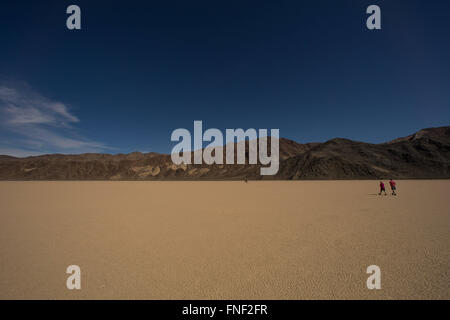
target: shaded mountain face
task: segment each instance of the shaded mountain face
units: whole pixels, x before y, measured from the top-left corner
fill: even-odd
[[[61,155],[57,154],[18,158],[7,156],[0,156],[0,180],[239,180],[246,179],[253,180],[270,179],[287,180],[366,179],[390,179],[450,178],[450,127],[440,127],[421,130],[412,135],[381,144],[372,144],[337,138],[323,143],[314,143],[302,144],[283,138],[279,140],[280,160],[280,169],[275,176],[260,176],[260,165],[226,165],[177,165],[173,164],[170,155],[138,152],[114,155],[106,154]]]

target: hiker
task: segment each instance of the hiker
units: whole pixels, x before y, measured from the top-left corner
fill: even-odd
[[[385,186],[383,182],[384,181],[380,181],[379,187],[380,185],[380,190],[379,194],[380,196],[383,191],[386,196],[387,194],[385,188]]]
[[[391,179],[390,178],[389,185],[390,183],[390,187],[392,191],[392,195],[396,195],[396,182]]]

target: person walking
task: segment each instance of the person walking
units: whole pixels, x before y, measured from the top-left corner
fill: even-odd
[[[380,185],[380,190],[379,194],[380,196],[383,191],[386,196],[387,194],[385,188],[385,186],[383,182],[384,181],[380,181],[379,187]]]
[[[391,178],[389,182],[390,186],[390,187],[392,191],[392,195],[397,195],[396,192],[396,182],[393,180]]]

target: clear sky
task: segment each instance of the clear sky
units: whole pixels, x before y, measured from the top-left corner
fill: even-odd
[[[350,0],[268,1],[264,0],[152,1],[92,1],[70,0],[41,1],[1,0],[0,8],[0,154],[24,155],[55,152],[66,153],[96,152],[121,153],[136,151],[170,152],[175,143],[170,141],[171,132],[180,127],[193,131],[193,120],[203,120],[204,128],[280,128],[280,136],[302,142],[324,141],[336,137],[376,143],[407,135],[426,127],[450,125],[450,0],[421,1],[410,0],[382,1]],[[380,5],[382,30],[369,31],[366,27],[366,8],[372,4]],[[81,30],[66,29],[66,9],[71,3],[81,7]]]

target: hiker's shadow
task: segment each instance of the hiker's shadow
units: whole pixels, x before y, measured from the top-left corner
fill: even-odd
[[[371,193],[367,195],[374,195],[378,196],[380,194],[375,193]]]

